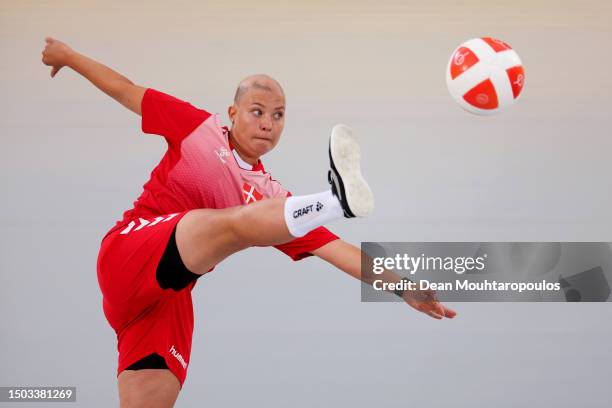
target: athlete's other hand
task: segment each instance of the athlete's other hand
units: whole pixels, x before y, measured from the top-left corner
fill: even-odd
[[[46,65],[52,67],[51,72],[51,77],[55,76],[61,68],[68,64],[69,58],[75,53],[69,46],[62,42],[51,37],[45,38],[46,45],[42,53],[42,62]]]
[[[432,290],[405,290],[403,296],[405,302],[415,309],[426,314],[435,319],[452,318],[456,317],[456,312],[440,303],[437,299],[435,294],[436,292]]]

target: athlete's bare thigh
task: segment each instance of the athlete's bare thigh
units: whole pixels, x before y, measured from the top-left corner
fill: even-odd
[[[178,251],[185,266],[192,272],[198,274],[203,274],[227,257],[234,253],[254,245],[262,246],[275,245],[290,241],[293,237],[289,233],[283,216],[285,198],[274,198],[264,200],[247,205],[221,209],[199,209],[191,210],[181,218],[176,227],[176,240]]]
[[[180,384],[176,376],[166,369],[145,369],[141,370],[124,370],[118,377],[118,383],[120,403],[120,408],[168,408],[173,407],[180,390]]]

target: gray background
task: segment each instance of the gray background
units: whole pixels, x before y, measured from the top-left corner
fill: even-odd
[[[285,87],[288,104],[286,129],[279,147],[265,158],[266,167],[294,193],[308,193],[325,189],[326,143],[330,127],[339,122],[351,124],[362,137],[367,176],[376,193],[377,211],[370,219],[335,223],[330,228],[350,241],[610,241],[612,195],[610,191],[610,43],[612,7],[607,1],[516,1],[509,3],[485,1],[453,2],[312,2],[294,6],[275,2],[132,2],[0,1],[0,175],[2,196],[0,211],[0,385],[76,385],[79,407],[107,407],[117,403],[115,338],[102,313],[94,265],[101,237],[136,197],[166,148],[162,138],[139,133],[139,119],[66,68],[53,81],[39,60],[45,35],[52,35],[116,69],[139,84],[162,90],[223,115],[240,78],[261,71],[275,76]],[[313,258],[296,264],[273,249],[252,249],[233,257],[200,281],[195,293],[196,328],[189,375],[177,406],[311,406],[394,407],[401,405],[436,407],[604,406],[609,402],[611,307],[607,304],[455,304],[460,315],[453,321],[434,321],[398,303],[360,303],[360,283]],[[518,104],[496,117],[475,117],[461,110],[447,94],[443,71],[452,50],[463,41],[483,34],[501,38],[516,48],[526,68],[526,87]]]

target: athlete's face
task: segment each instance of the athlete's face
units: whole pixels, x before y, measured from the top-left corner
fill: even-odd
[[[228,111],[232,125],[232,140],[239,154],[248,161],[252,160],[257,161],[260,157],[274,148],[278,142],[284,126],[285,104],[284,94],[275,85],[266,90],[258,87],[251,87],[245,91],[237,103],[231,106]]]

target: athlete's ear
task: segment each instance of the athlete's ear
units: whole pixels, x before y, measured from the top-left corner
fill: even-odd
[[[233,125],[237,110],[237,109],[235,105],[231,105],[228,109],[228,114],[229,118]]]

